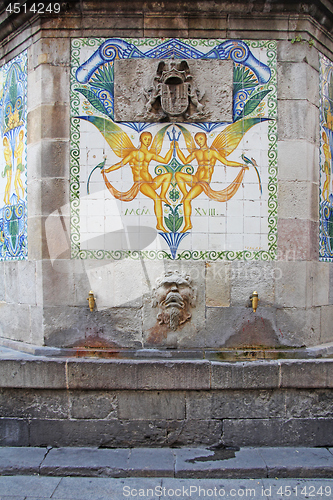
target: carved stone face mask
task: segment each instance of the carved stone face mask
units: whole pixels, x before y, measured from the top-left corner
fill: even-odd
[[[179,272],[175,271],[166,273],[163,277],[157,280],[157,286],[153,291],[153,307],[159,307],[159,313],[157,317],[159,324],[168,324],[171,330],[175,330],[193,316],[189,310],[195,305],[195,293],[188,276],[182,275]]]

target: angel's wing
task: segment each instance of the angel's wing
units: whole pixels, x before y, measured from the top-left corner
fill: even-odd
[[[162,147],[164,136],[166,131],[170,126],[170,124],[167,125],[157,132],[157,133],[154,138],[151,146],[149,150],[150,152],[155,153],[158,155],[160,154]]]
[[[110,120],[98,117],[92,116],[81,116],[78,118],[86,120],[90,122],[97,127],[106,140],[109,145],[117,156],[123,159],[124,158],[133,151],[136,150],[127,134],[118,126]]]
[[[186,128],[178,124],[177,125],[177,126],[181,131],[183,134],[185,140],[186,146],[190,154],[197,148],[191,134],[190,133]]]
[[[211,149],[215,149],[222,155],[226,157],[234,151],[240,142],[244,135],[251,127],[260,122],[268,120],[267,118],[251,118],[240,120],[227,126],[214,140],[211,146]]]

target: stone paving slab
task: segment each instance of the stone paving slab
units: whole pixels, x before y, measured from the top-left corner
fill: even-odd
[[[63,476],[69,475],[71,476],[108,477],[122,477],[127,476],[128,462],[130,451],[129,449],[107,449],[85,448],[53,448],[48,454],[40,467],[40,475]]]
[[[244,448],[238,451],[226,450],[216,450],[216,451],[185,448],[176,451],[175,477],[200,478],[217,477],[230,478],[234,477],[241,478],[254,478],[267,477],[267,473],[266,464],[259,454],[258,450],[253,448]]]
[[[296,479],[286,478],[282,478],[278,479],[262,479],[263,485],[262,496],[262,500],[277,500],[296,499],[304,499],[302,500],[311,499],[315,500],[324,499],[333,499],[333,480],[327,479],[314,478],[310,480],[303,478]]]
[[[201,500],[209,498],[214,499],[233,498],[237,499],[244,498],[259,498],[263,488],[263,483],[261,479],[194,479],[174,479],[166,478],[162,480],[162,491],[161,500],[165,498],[175,498],[180,497],[181,499],[190,498],[193,500]]]
[[[38,474],[40,465],[47,453],[47,448],[28,448],[4,447],[0,449],[0,475],[12,475],[21,474],[23,475]]]
[[[45,500],[51,498],[57,500],[120,500],[144,498],[151,500],[174,500],[178,498],[196,500],[208,499],[253,498],[264,500],[311,499],[333,499],[333,479],[307,479],[303,478],[295,479],[290,478],[274,479],[269,478],[263,479],[200,479],[190,478],[186,479],[168,478],[103,478],[71,477],[55,478],[32,476],[1,476],[0,481],[0,500]],[[54,478],[56,482],[50,483]],[[24,488],[24,496],[22,492]]]
[[[23,448],[0,448],[0,476],[20,475],[63,476],[120,478],[168,477],[173,478],[218,478],[222,479],[233,478],[296,478],[333,478],[333,454],[326,448],[242,448],[238,451],[227,449],[214,450],[203,448],[146,448],[124,449],[70,448],[56,448],[48,450],[44,448]],[[0,500],[3,493],[0,487]]]
[[[25,498],[29,497],[47,498],[51,498],[51,496],[55,491],[62,479],[56,477],[26,476],[21,475],[19,476],[0,476],[0,499],[2,500],[6,496],[11,498],[18,497]]]
[[[159,449],[153,448],[136,448],[131,450],[130,456],[128,461],[127,468],[129,476],[152,477],[174,477],[174,469],[175,457],[172,449],[166,448]]]
[[[286,477],[292,478],[313,477],[321,478],[326,477],[333,477],[333,456],[326,448],[286,448],[259,448],[258,451],[267,466],[267,477],[273,478],[278,476],[279,478]]]
[[[52,496],[52,499],[61,500],[100,500],[105,498],[111,500],[123,500],[136,498],[140,498],[138,489],[144,490],[145,494],[150,489],[153,494],[156,487],[161,486],[161,480],[148,478],[132,478],[120,479],[98,478],[82,478],[64,477]],[[141,498],[149,498],[149,500],[157,500],[159,497],[150,494]]]

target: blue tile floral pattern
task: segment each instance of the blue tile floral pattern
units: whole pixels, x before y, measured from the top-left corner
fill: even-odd
[[[0,260],[21,260],[27,258],[27,179],[26,175],[27,159],[26,147],[27,129],[26,125],[27,109],[27,55],[26,51],[0,68],[0,208]]]
[[[333,63],[321,54],[320,61],[320,242],[319,257],[321,261],[333,261],[333,166],[332,162],[333,146]]]

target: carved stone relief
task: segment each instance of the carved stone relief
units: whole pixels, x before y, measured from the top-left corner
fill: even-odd
[[[114,111],[115,121],[124,122],[232,122],[233,74],[233,61],[227,60],[200,60],[164,59],[160,60],[142,59],[122,59],[114,61]]]
[[[177,61],[172,59],[170,60],[162,60],[159,64],[153,80],[152,86],[144,91],[147,100],[146,107],[146,119],[162,120],[167,118],[169,121],[185,119],[196,119],[203,116],[203,106],[199,101],[202,97],[201,93],[196,87],[191,74],[187,60]],[[195,107],[195,112],[191,113],[190,107],[191,103]]]
[[[156,280],[156,286],[153,290],[153,296],[152,307],[158,307],[159,311],[157,315],[157,319],[160,325],[164,324],[168,325],[173,332],[192,317],[191,308],[195,307],[196,297],[196,289],[193,287],[191,279],[187,274],[176,271],[169,271]]]

